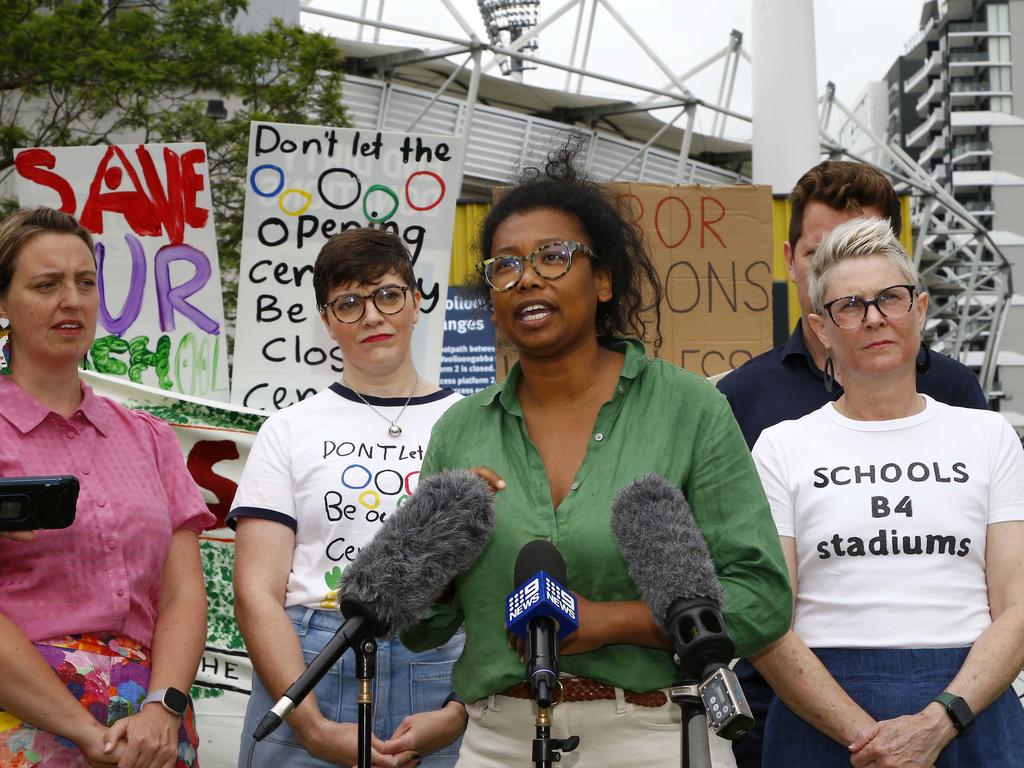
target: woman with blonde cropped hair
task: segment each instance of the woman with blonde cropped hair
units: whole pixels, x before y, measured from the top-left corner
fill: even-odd
[[[973,768],[1018,765],[1024,750],[1024,712],[1009,686],[1024,663],[1024,591],[1024,449],[1008,422],[997,413],[947,406],[916,392],[917,362],[929,302],[911,262],[884,220],[855,219],[837,227],[816,250],[810,273],[811,326],[826,349],[826,388],[840,380],[844,395],[801,419],[781,423],[764,431],[752,451],[778,527],[794,590],[793,630],[752,660],[777,693],[766,723],[764,766],[969,766]]]

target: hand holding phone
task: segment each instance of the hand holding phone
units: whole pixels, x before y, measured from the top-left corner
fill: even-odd
[[[79,483],[76,477],[69,475],[57,476],[44,476],[0,478],[0,532],[28,532],[39,529],[57,529],[69,527],[75,520]],[[12,540],[31,541],[35,535],[7,535]]]

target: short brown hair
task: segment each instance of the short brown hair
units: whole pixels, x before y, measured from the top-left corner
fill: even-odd
[[[793,250],[802,234],[804,209],[812,201],[820,202],[836,210],[858,214],[866,207],[872,206],[878,208],[889,222],[894,235],[899,238],[902,222],[902,214],[900,200],[889,180],[877,169],[869,165],[854,162],[826,160],[807,171],[799,180],[789,196],[792,209],[789,227],[789,244]]]
[[[390,271],[394,270],[409,288],[416,288],[411,256],[403,241],[394,233],[371,228],[358,228],[344,231],[330,238],[322,247],[315,262],[313,274],[313,283],[317,308],[323,308],[326,303],[329,291],[339,284],[354,282],[364,284],[374,282]]]
[[[20,209],[11,214],[0,222],[0,296],[6,295],[16,268],[17,258],[21,250],[31,238],[43,233],[67,234],[79,237],[87,246],[95,264],[95,252],[93,239],[88,230],[81,226],[74,216],[48,207],[39,207],[32,209]]]

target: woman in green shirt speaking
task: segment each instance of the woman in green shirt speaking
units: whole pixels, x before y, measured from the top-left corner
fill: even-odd
[[[480,287],[493,308],[493,320],[518,351],[519,360],[504,381],[456,404],[435,425],[422,469],[424,476],[448,468],[488,467],[503,478],[506,486],[495,495],[495,535],[476,564],[454,580],[454,598],[404,639],[413,650],[440,645],[464,622],[466,647],[453,672],[453,687],[467,704],[469,721],[458,767],[528,766],[536,711],[524,680],[524,667],[504,628],[505,597],[513,590],[516,554],[527,541],[546,538],[559,548],[567,565],[567,586],[579,596],[579,630],[561,643],[564,701],[553,710],[552,737],[581,736],[574,766],[669,766],[679,763],[679,712],[663,692],[678,677],[668,639],[639,598],[610,528],[610,504],[621,487],[653,472],[681,488],[705,537],[725,592],[724,616],[740,656],[747,656],[781,636],[790,626],[791,594],[778,539],[752,460],[726,401],[706,380],[664,361],[648,359],[641,340],[647,329],[640,313],[653,310],[656,336],[661,286],[640,232],[624,219],[610,195],[574,171],[579,144],[572,141],[541,169],[529,169],[492,209],[480,230]],[[719,764],[732,765],[727,747]]]

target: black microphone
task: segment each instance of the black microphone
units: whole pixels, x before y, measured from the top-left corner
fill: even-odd
[[[729,665],[735,653],[735,644],[726,631],[720,607],[723,594],[706,542],[681,491],[661,477],[649,475],[621,489],[612,504],[611,524],[630,576],[656,621],[663,627],[673,641],[679,665],[685,677],[702,681],[700,688],[712,725],[721,737],[733,739],[745,733],[753,723],[747,703],[737,680]]]
[[[339,609],[346,619],[335,635],[261,721],[252,736],[259,741],[278,727],[344,653],[365,637],[390,637],[418,624],[453,578],[469,568],[481,554],[492,536],[494,528],[493,498],[487,482],[468,470],[446,470],[421,480],[415,492],[399,510],[389,515],[376,534],[345,571],[339,594]]]
[[[576,599],[574,595],[562,585],[566,580],[566,564],[557,548],[547,540],[535,540],[524,545],[517,557],[514,572],[516,588],[507,599],[507,626],[512,633],[526,640],[526,672],[534,698],[540,707],[548,708],[552,704],[559,674],[558,655],[558,642],[578,627]]]

